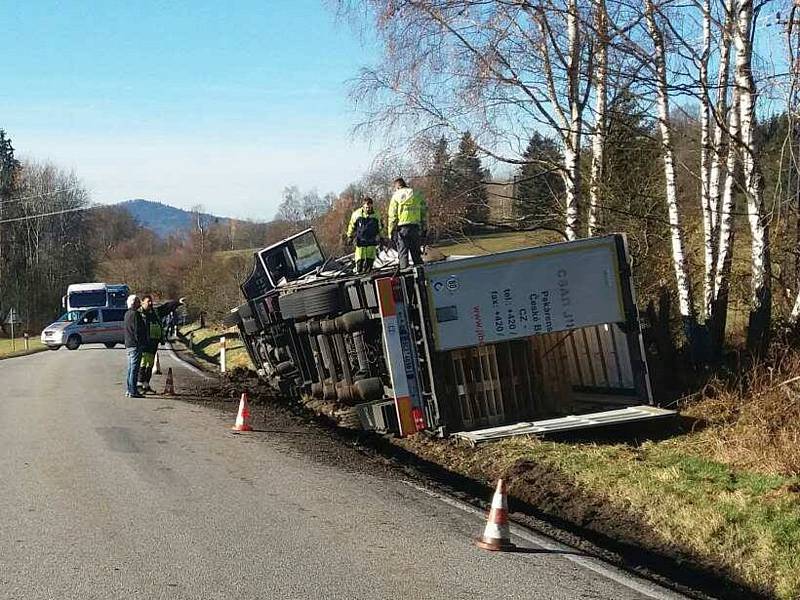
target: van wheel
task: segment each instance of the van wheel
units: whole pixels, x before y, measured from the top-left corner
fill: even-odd
[[[104,343],[105,347],[109,349],[113,349],[116,345],[116,343],[115,343],[107,342],[109,343]]]
[[[66,347],[70,350],[77,350],[81,344],[81,340],[80,336],[76,334],[73,334],[68,337],[66,344]]]

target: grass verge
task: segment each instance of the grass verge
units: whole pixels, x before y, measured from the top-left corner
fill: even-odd
[[[508,478],[510,494],[549,515],[611,538],[721,574],[754,591],[788,600],[800,596],[800,478],[747,472],[698,456],[692,450],[692,433],[666,441],[646,443],[642,445],[550,442],[532,438],[516,438],[472,448],[451,441],[431,440],[421,436],[393,442],[412,453],[462,475],[490,484],[497,476]]]
[[[202,329],[197,322],[179,328],[179,333],[186,342],[188,348],[188,339],[192,339],[192,350],[199,358],[214,364],[219,364],[220,346],[221,335],[226,334],[226,353],[227,369],[232,370],[236,368],[252,368],[249,357],[243,344],[237,333],[220,328],[207,327]]]
[[[26,355],[42,351],[47,349],[45,345],[37,338],[30,338],[28,351],[25,349],[24,340],[20,339],[15,339],[13,345],[11,339],[4,338],[0,340],[0,359]]]

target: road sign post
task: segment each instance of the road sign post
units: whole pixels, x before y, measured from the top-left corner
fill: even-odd
[[[15,325],[20,324],[21,322],[15,309],[11,308],[6,318],[5,323],[10,325],[11,331],[11,340],[12,352],[16,350],[15,333]]]

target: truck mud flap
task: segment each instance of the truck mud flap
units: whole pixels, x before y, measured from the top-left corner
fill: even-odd
[[[530,422],[522,422],[514,424],[465,432],[453,433],[454,437],[467,441],[473,446],[483,443],[521,435],[536,435],[543,436],[549,434],[580,430],[663,419],[671,419],[677,417],[677,411],[664,409],[645,405],[640,405],[619,409],[579,415],[575,415]]]

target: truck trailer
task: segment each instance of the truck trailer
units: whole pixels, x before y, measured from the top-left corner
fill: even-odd
[[[456,434],[473,444],[512,435],[535,434],[664,418],[675,412],[654,407],[631,274],[631,263],[624,233],[477,256],[452,257],[401,270],[392,255],[380,253],[374,272],[356,275],[351,257],[326,258],[311,228],[255,253],[251,275],[240,286],[246,302],[232,310],[225,324],[238,327],[248,353],[260,376],[282,395],[293,397],[312,396],[355,408],[364,429],[407,435],[422,431],[443,435]]]

